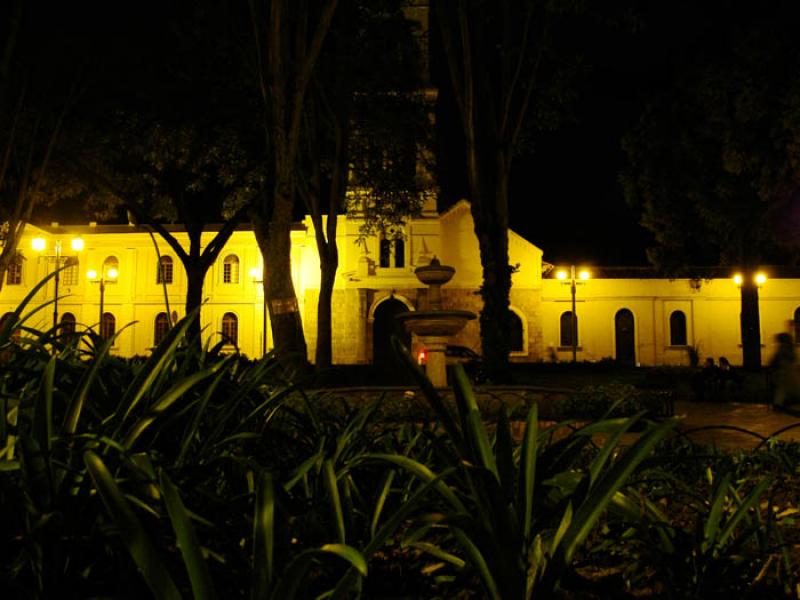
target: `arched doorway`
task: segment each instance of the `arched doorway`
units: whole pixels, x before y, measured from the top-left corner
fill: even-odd
[[[388,373],[397,371],[398,364],[390,342],[393,335],[399,338],[406,347],[410,348],[411,342],[411,335],[405,331],[403,326],[394,316],[400,313],[409,311],[408,307],[402,302],[394,298],[390,298],[380,303],[375,309],[373,327],[373,364],[380,369]]]
[[[616,359],[619,364],[627,366],[636,366],[635,332],[635,325],[633,313],[627,309],[621,309],[616,313],[615,320]]]

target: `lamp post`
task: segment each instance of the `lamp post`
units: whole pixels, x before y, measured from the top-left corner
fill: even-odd
[[[62,256],[62,240],[55,240],[54,247],[54,254],[50,255],[40,255],[40,259],[44,260],[48,263],[55,263],[53,326],[54,328],[58,326],[58,308],[60,276],[60,271],[62,267],[68,265],[71,261],[73,257],[66,257]],[[45,251],[47,246],[47,242],[45,238],[37,237],[32,239],[32,246],[33,250],[40,253]],[[78,252],[82,251],[84,247],[83,239],[79,237],[75,237],[70,239],[70,246],[73,251]]]
[[[99,278],[97,271],[92,269],[87,272],[87,276],[92,284],[99,284],[100,297],[99,308],[99,317],[98,328],[101,337],[105,338],[103,327],[104,301],[105,287],[108,284],[113,284],[117,283],[118,273],[117,269],[113,267],[106,269],[106,265],[103,265]]]
[[[564,285],[569,285],[571,294],[571,330],[572,362],[577,363],[577,326],[576,303],[576,297],[577,285],[585,283],[590,277],[589,271],[585,269],[581,269],[576,272],[576,268],[573,264],[568,271],[565,269],[560,269],[556,274],[557,279],[561,280]]]
[[[741,300],[740,329],[742,348],[743,367],[748,370],[758,370],[761,366],[760,310],[759,305],[759,289],[767,282],[767,275],[762,272],[749,271],[744,274],[738,273],[733,276],[733,283],[740,288]]]
[[[262,345],[262,357],[267,355],[267,332],[266,328],[267,322],[267,312],[266,295],[262,304],[262,333],[261,337]],[[250,269],[249,274],[254,285],[259,285],[264,283],[263,274],[263,270],[259,270],[256,266]],[[263,275],[261,279],[258,279],[259,275]]]

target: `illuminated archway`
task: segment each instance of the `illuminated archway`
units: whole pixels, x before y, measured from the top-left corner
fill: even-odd
[[[389,297],[375,306],[373,313],[373,324],[372,328],[373,338],[373,364],[377,367],[388,371],[397,367],[397,360],[391,344],[391,336],[395,336],[409,349],[411,345],[411,335],[406,332],[402,324],[395,317],[398,313],[409,312],[409,307],[402,301],[394,297]]]
[[[628,308],[623,308],[618,311],[615,316],[615,339],[616,359],[619,364],[627,366],[636,366],[635,321],[633,313]]]

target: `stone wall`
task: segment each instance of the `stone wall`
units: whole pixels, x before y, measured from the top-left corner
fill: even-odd
[[[332,308],[333,325],[332,329],[333,361],[337,364],[363,364],[372,362],[374,320],[370,314],[382,301],[392,296],[411,303],[415,310],[427,310],[427,288],[413,288],[389,290],[362,289],[334,289]],[[511,306],[524,315],[527,352],[510,356],[511,362],[530,362],[543,360],[542,327],[539,316],[541,312],[541,290],[511,290]],[[476,290],[443,286],[442,291],[444,309],[469,310],[479,315],[483,302]],[[317,335],[317,315],[318,289],[309,289],[305,292],[303,321],[310,360],[314,357]],[[479,318],[475,318],[458,334],[452,338],[451,344],[469,347],[477,352],[481,351]],[[419,344],[412,340],[412,352],[419,351]]]
[[[356,289],[334,289],[332,301],[332,340],[333,360],[334,364],[362,364],[368,362],[371,357],[366,354],[366,314],[367,310],[364,291]],[[303,325],[308,348],[309,359],[313,361],[316,349],[317,333],[317,307],[319,295],[319,289],[307,289],[304,298]]]

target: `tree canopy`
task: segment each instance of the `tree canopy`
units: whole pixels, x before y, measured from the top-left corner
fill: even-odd
[[[757,28],[750,25],[751,13],[734,18],[723,36],[727,44],[718,44],[716,36],[699,54],[694,62],[677,73],[675,84],[649,103],[636,129],[623,140],[630,164],[621,177],[627,199],[642,210],[642,224],[654,233],[656,244],[649,252],[650,261],[670,272],[685,271],[691,265],[725,264],[743,266],[787,259],[786,251],[792,240],[775,225],[783,222],[796,202],[800,168],[800,52],[784,10],[765,10]]]
[[[745,272],[742,294],[742,339],[745,367],[757,368],[760,364],[758,293],[752,277],[759,265],[790,261],[797,248],[796,236],[783,225],[797,214],[800,177],[800,53],[793,29],[786,26],[796,9],[787,3],[775,3],[753,14],[749,7],[733,7],[724,27],[697,49],[697,56],[676,73],[675,84],[649,103],[636,129],[623,140],[630,164],[622,178],[627,200],[642,210],[642,224],[653,233],[656,244],[648,252],[649,260],[669,274],[691,274],[693,265],[731,265]]]

